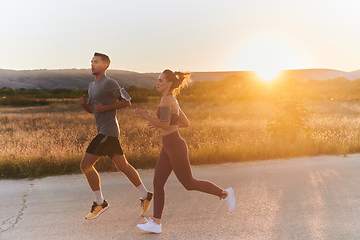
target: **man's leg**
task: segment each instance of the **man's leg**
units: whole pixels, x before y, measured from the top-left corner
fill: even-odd
[[[92,190],[94,194],[94,198],[95,200],[90,212],[85,218],[86,219],[93,219],[99,216],[109,208],[109,207],[108,203],[104,199],[101,190],[100,178],[98,173],[94,167],[93,165],[96,163],[99,158],[100,157],[86,152],[84,156],[80,165],[80,168],[85,175]]]
[[[94,165],[97,161],[99,158],[100,157],[86,152],[84,156],[80,165],[80,168],[81,170],[85,175],[92,191],[98,191],[101,189],[100,182],[100,178],[98,173],[94,167]]]
[[[153,193],[149,192],[148,191],[142,182],[138,173],[134,167],[128,163],[125,156],[124,155],[120,155],[115,153],[113,156],[112,160],[118,170],[126,175],[126,176],[130,181],[137,189],[139,193],[142,207],[143,207],[143,211],[141,215],[142,216],[144,216],[148,211],[150,207],[152,198],[153,197]]]
[[[142,182],[138,173],[134,168],[133,166],[128,163],[124,155],[120,155],[115,153],[113,156],[112,160],[118,170],[125,174],[132,184],[136,187],[140,186],[142,183]]]

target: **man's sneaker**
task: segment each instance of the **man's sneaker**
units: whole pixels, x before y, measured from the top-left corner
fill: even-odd
[[[161,233],[161,229],[162,225],[160,224],[155,223],[152,218],[149,220],[145,219],[147,222],[144,224],[138,224],[137,227],[142,230],[145,231],[153,233]]]
[[[143,200],[144,199],[140,199],[141,203],[141,208],[142,206],[143,210],[141,214],[142,217],[146,215],[145,214],[149,211],[151,205],[151,201],[153,197],[153,193],[152,192],[148,192],[147,197],[147,198]]]
[[[229,188],[224,190],[228,193],[226,198],[224,200],[228,206],[229,207],[229,211],[232,212],[235,210],[236,204],[234,193],[234,190],[231,188]]]
[[[90,212],[85,218],[86,219],[93,219],[99,216],[103,213],[110,207],[106,200],[105,199],[102,205],[97,205],[96,201],[95,203],[94,201]]]

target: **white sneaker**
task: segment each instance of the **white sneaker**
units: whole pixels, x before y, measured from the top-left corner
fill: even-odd
[[[224,200],[228,206],[229,207],[229,211],[232,212],[235,210],[236,204],[235,198],[234,195],[234,190],[231,188],[227,188],[229,189],[225,189],[225,190],[228,194],[226,198]]]
[[[161,233],[161,226],[163,225],[155,223],[153,220],[154,219],[147,220],[145,217],[145,220],[148,221],[144,224],[138,224],[137,227],[142,230],[145,231],[155,233]]]

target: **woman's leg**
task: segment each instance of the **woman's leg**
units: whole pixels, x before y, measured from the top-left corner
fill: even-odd
[[[154,179],[154,212],[153,219],[144,224],[138,224],[137,227],[142,230],[155,233],[161,233],[161,226],[160,222],[165,200],[164,186],[172,170],[174,171],[178,179],[187,190],[196,190],[215,195],[223,198],[227,196],[228,192],[223,190],[211,182],[202,180],[197,180],[193,178],[188,157],[186,143],[177,133],[178,137],[174,137],[174,135],[163,137],[163,146],[157,163],[155,168]],[[232,195],[231,201],[225,199],[225,200],[229,206],[229,211],[233,211],[236,205],[233,191],[231,191]]]
[[[161,218],[164,206],[165,200],[165,184],[172,171],[172,168],[168,156],[162,147],[157,163],[155,167],[154,179],[153,183],[154,189],[154,211],[153,215],[155,222],[159,223],[159,221]]]
[[[188,150],[186,142],[180,138],[176,143],[171,145],[172,146],[167,146],[166,150],[169,155],[171,166],[174,172],[178,179],[187,190],[195,190],[214,195],[221,197],[224,196],[224,191],[220,188],[211,182],[204,180],[198,180],[193,177],[188,156]]]

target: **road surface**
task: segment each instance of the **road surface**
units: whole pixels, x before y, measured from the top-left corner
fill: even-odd
[[[194,191],[186,191],[172,173],[166,185],[166,201],[163,217],[163,232],[159,234],[149,234],[137,229],[136,224],[143,223],[138,193],[122,173],[101,173],[103,195],[110,205],[109,210],[95,220],[84,220],[85,215],[90,211],[93,195],[83,174],[51,177],[32,180],[0,180],[0,200],[1,204],[0,221],[0,239],[8,240],[17,239],[25,240],[30,239],[75,239],[196,239],[347,239],[360,239],[360,154],[346,156],[327,156],[287,159],[205,166],[193,166],[193,173],[196,178],[209,180],[223,188],[234,187],[237,204],[236,210],[231,213],[227,212],[226,204],[217,197]],[[153,190],[152,184],[153,170],[138,170],[148,190]],[[152,208],[146,217],[151,217]]]

